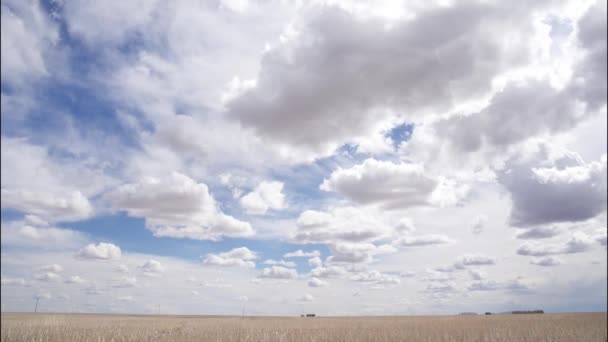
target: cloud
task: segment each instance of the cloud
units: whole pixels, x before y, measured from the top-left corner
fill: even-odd
[[[203,183],[197,183],[188,176],[175,172],[168,177],[161,179],[149,177],[142,178],[139,182],[123,185],[114,190],[107,196],[115,209],[125,211],[131,216],[144,218],[147,226],[157,237],[187,238],[203,240],[219,240],[223,237],[243,237],[253,235],[253,230],[250,224],[224,214],[220,210],[216,202],[209,192],[207,186]]]
[[[376,270],[358,273],[357,273],[349,277],[350,280],[361,282],[365,282],[372,283],[380,285],[396,285],[400,284],[400,279],[397,277],[382,273]]]
[[[588,251],[591,249],[594,242],[591,237],[581,232],[576,232],[565,244],[561,245],[550,244],[532,243],[526,242],[517,249],[517,254],[527,256],[535,256],[540,257],[552,255],[567,254],[579,253]]]
[[[47,282],[57,282],[61,280],[61,276],[55,273],[51,272],[46,272],[44,273],[38,274],[34,276],[35,279],[40,281]]]
[[[74,284],[81,284],[86,282],[84,279],[79,276],[76,275],[68,277],[65,281],[65,283]]]
[[[323,263],[320,257],[316,256],[314,257],[309,259],[308,261],[308,265],[315,267],[322,267]]]
[[[271,266],[273,267],[263,269],[261,274],[258,276],[259,278],[280,279],[295,279],[298,275],[296,270],[283,267],[279,266]]]
[[[486,276],[485,273],[480,270],[469,270],[468,272],[472,279],[477,280],[482,280],[487,277]]]
[[[530,264],[541,266],[556,266],[561,264],[564,262],[560,259],[555,257],[545,257],[541,258],[536,258],[530,261]]]
[[[307,283],[308,286],[311,287],[324,287],[329,285],[329,283],[318,278],[314,277],[312,277]]]
[[[278,261],[270,259],[264,261],[264,264],[269,265],[279,265],[289,267],[296,267],[296,263],[289,261],[280,260]]]
[[[113,286],[114,287],[120,288],[135,287],[138,285],[136,277],[122,276],[121,277],[117,279]]]
[[[470,291],[496,291],[501,290],[516,291],[520,291],[529,290],[530,286],[524,282],[519,278],[513,280],[502,282],[495,281],[489,280],[484,280],[471,283],[467,288]]]
[[[37,268],[38,271],[47,271],[57,273],[62,272],[63,270],[62,266],[57,264],[51,264],[47,265],[44,265]]]
[[[255,263],[252,260],[256,259],[257,257],[255,253],[246,247],[239,247],[223,253],[217,254],[207,254],[207,257],[203,261],[204,264],[208,265],[229,267],[231,266],[248,267],[252,268],[255,267]]]
[[[510,224],[519,227],[526,227],[543,224],[562,222],[573,222],[582,221],[593,217],[605,211],[607,200],[607,191],[606,154],[598,161],[587,163],[583,162],[579,155],[569,152],[565,152],[559,157],[550,156],[550,153],[555,154],[548,145],[541,145],[531,161],[509,162],[507,168],[500,172],[498,180],[510,191],[513,205],[510,217]]]
[[[305,257],[318,257],[320,256],[320,252],[316,250],[310,251],[311,252],[306,252],[302,250],[298,250],[284,254],[285,259],[286,258]]]
[[[300,303],[301,302],[311,302],[315,300],[314,296],[313,296],[310,294],[306,294],[299,298]]]
[[[236,118],[245,126],[253,128],[258,135],[276,142],[323,154],[329,153],[342,144],[370,134],[383,121],[391,118],[387,108],[407,110],[410,116],[425,110],[436,111],[445,110],[455,101],[480,94],[488,88],[493,77],[509,67],[525,62],[528,47],[525,43],[530,31],[533,8],[512,6],[507,11],[501,4],[479,3],[467,3],[446,7],[430,5],[411,19],[393,22],[390,28],[381,19],[363,20],[344,10],[333,6],[314,7],[307,15],[292,25],[294,36],[264,54],[256,81],[256,86],[243,92],[228,104],[229,116]],[[496,31],[509,35],[511,44],[495,39]],[[442,26],[447,22],[451,23],[449,29]],[[476,53],[481,50],[488,53]]]
[[[22,278],[14,278],[6,277],[2,276],[0,279],[0,282],[2,286],[26,286],[28,283]]]
[[[559,228],[555,227],[533,227],[535,228],[528,229],[521,233],[516,236],[517,239],[541,239],[550,238],[558,235],[562,232]]]
[[[138,267],[142,270],[143,274],[155,276],[159,275],[165,271],[165,267],[158,261],[153,259],[150,259]]]
[[[296,231],[292,238],[293,241],[299,243],[345,243],[368,242],[390,237],[395,234],[395,228],[379,219],[378,215],[364,208],[360,208],[350,206],[330,208],[326,211],[308,210],[301,213],[296,222]]]
[[[265,214],[269,209],[278,210],[286,208],[285,197],[282,192],[284,184],[282,182],[274,181],[266,181],[260,183],[253,191],[247,194],[240,199],[240,205],[245,209],[248,214],[259,215]]]
[[[121,296],[116,298],[118,299],[116,300],[123,302],[134,302],[135,300],[133,296]]]
[[[318,267],[314,268],[310,271],[310,275],[314,277],[321,278],[326,278],[339,277],[345,275],[347,272],[344,267],[338,266],[328,266],[326,267]]]
[[[453,241],[446,236],[438,234],[428,234],[430,235],[406,236],[401,238],[392,243],[396,246],[403,247],[416,247],[434,245],[446,244]]]
[[[83,196],[79,190],[64,194],[54,194],[47,192],[37,191],[22,189],[3,189],[1,190],[2,202],[2,208],[8,209],[12,209],[58,221],[75,221],[85,219],[93,215],[93,209],[87,198]]]
[[[475,266],[494,265],[496,262],[495,258],[494,258],[479,254],[466,254],[459,257],[456,262],[454,266]]]
[[[375,254],[382,254],[397,252],[397,249],[391,245],[383,245],[377,246],[370,243],[348,243],[341,242],[337,243],[332,243],[328,246],[332,254],[327,260],[328,263],[354,263],[371,262]]]
[[[429,197],[437,185],[436,181],[428,177],[423,168],[420,164],[394,163],[372,159],[367,159],[362,163],[347,169],[340,168],[332,172],[329,178],[324,180],[320,187],[321,190],[336,192],[357,203],[363,204],[380,203],[386,208],[395,209],[427,204]]]
[[[471,229],[472,233],[477,234],[479,234],[483,232],[487,223],[488,219],[488,217],[484,215],[477,215],[473,220],[471,223]]]
[[[97,244],[89,244],[81,249],[77,254],[77,257],[85,259],[95,259],[112,260],[116,260],[120,259],[121,255],[121,249],[117,246],[111,243],[106,243],[102,242]]]

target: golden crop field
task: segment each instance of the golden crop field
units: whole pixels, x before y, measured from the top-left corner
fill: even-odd
[[[1,341],[17,341],[161,341],[381,341],[578,341],[607,341],[607,313],[583,313],[518,315],[438,316],[368,317],[317,317],[313,318],[287,317],[171,316],[79,314],[32,314],[2,313],[1,318]]]

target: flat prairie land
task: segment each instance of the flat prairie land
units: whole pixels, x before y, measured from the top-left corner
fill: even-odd
[[[607,313],[524,314],[516,315],[508,314],[468,316],[412,316],[360,317],[318,317],[312,318],[290,317],[182,316],[126,315],[83,314],[1,313],[1,341],[62,341],[231,341],[425,341],[607,341]]]

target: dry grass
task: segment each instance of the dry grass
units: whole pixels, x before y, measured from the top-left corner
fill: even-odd
[[[1,318],[1,341],[206,341],[442,341],[607,341],[607,313],[590,313],[525,315],[394,317],[322,317],[312,318],[262,317],[172,316],[109,315],[79,314],[30,314],[2,313]]]

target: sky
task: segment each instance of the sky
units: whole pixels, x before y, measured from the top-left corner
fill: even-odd
[[[34,311],[61,312],[257,315],[418,315],[542,309],[548,312],[607,311],[607,90],[606,3],[602,1],[490,1],[218,0],[136,1],[1,0],[1,311]]]

